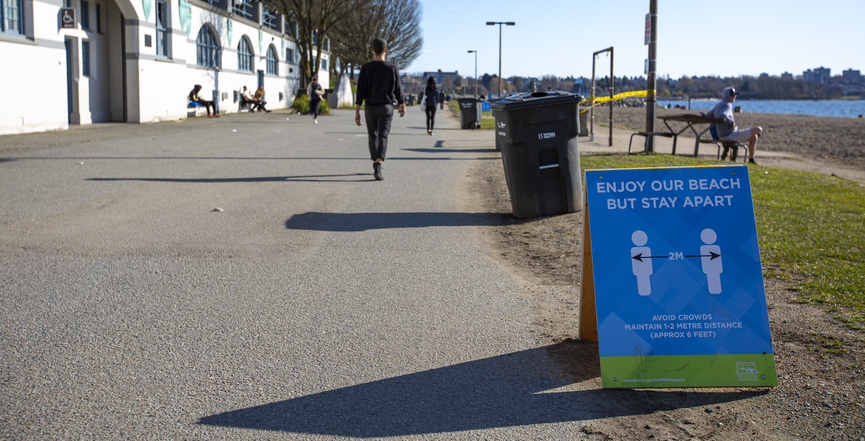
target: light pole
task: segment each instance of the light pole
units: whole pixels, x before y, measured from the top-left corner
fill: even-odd
[[[646,119],[646,132],[655,132],[656,83],[657,84],[656,78],[657,30],[657,0],[650,0],[650,12],[647,17],[649,22],[650,28],[649,40],[647,43],[649,47],[648,52],[647,96]],[[646,152],[654,152],[654,144],[647,139]]]
[[[499,25],[499,70],[498,74],[499,80],[499,91],[498,98],[501,99],[502,97],[502,85],[501,62],[501,25],[514,26],[516,22],[486,22],[486,25],[492,26],[495,25]]]
[[[475,81],[476,81],[474,89],[474,95],[476,99],[477,97],[477,53],[479,53],[475,50],[468,50],[467,53],[474,53],[475,55]]]
[[[610,81],[609,85],[610,89],[610,103],[609,101],[610,111],[609,127],[610,133],[609,142],[609,146],[613,146],[613,107],[614,87],[613,64],[614,47],[610,47],[606,49],[594,52],[593,55],[592,82],[592,101],[594,101],[595,93],[595,61],[600,53],[608,52],[611,60]],[[591,112],[592,120],[591,128],[592,127],[590,140],[593,140],[593,107]]]

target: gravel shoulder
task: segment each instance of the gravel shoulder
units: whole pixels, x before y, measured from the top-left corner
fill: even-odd
[[[483,210],[500,215],[501,225],[484,229],[484,238],[503,262],[536,283],[533,300],[535,332],[540,341],[551,346],[550,353],[560,370],[572,379],[574,388],[595,393],[598,412],[612,416],[588,422],[582,426],[582,436],[592,439],[863,439],[865,428],[865,368],[865,333],[841,326],[826,309],[797,302],[797,292],[782,280],[765,279],[779,384],[776,388],[729,388],[610,391],[601,388],[597,343],[577,339],[581,253],[582,212],[525,220],[513,217],[500,161],[479,162],[472,172]],[[761,164],[839,175],[865,183],[865,149],[862,145],[865,123],[855,120],[760,114],[737,117],[743,127],[759,120],[767,132],[757,156]],[[643,127],[645,109],[616,109],[616,126]],[[594,143],[581,138],[581,152],[613,152],[599,145],[597,125]],[[616,130],[616,145],[627,145],[628,132]],[[799,127],[807,136],[800,135],[792,128]]]

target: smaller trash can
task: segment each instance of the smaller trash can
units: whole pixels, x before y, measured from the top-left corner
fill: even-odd
[[[501,149],[505,178],[511,198],[514,217],[531,218],[547,215],[580,211],[582,207],[582,189],[579,158],[578,137],[580,130],[578,115],[578,104],[584,100],[582,96],[560,91],[528,93],[509,97],[491,104],[496,123],[495,133],[497,150]]]
[[[588,122],[589,107],[581,107],[583,108],[578,107],[579,112],[579,136],[589,136],[588,129]]]
[[[475,129],[480,128],[482,115],[481,104],[479,99],[473,97],[457,98],[459,104],[460,112],[461,129]]]

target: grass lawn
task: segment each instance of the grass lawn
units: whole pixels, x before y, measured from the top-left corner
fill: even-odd
[[[459,108],[459,104],[457,100],[456,99],[452,99],[451,101],[447,103],[447,104],[453,112],[455,112],[458,116],[460,111]]]
[[[830,312],[837,313],[836,318],[853,329],[865,329],[865,188],[854,181],[813,173],[752,165],[749,170],[764,275],[786,280],[798,291],[800,301],[828,306]],[[663,155],[637,156],[581,156],[582,169],[594,169],[718,165],[717,161]]]

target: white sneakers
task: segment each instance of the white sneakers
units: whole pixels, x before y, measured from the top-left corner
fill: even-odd
[[[318,123],[317,119],[314,119],[314,123],[317,124],[318,124]]]

